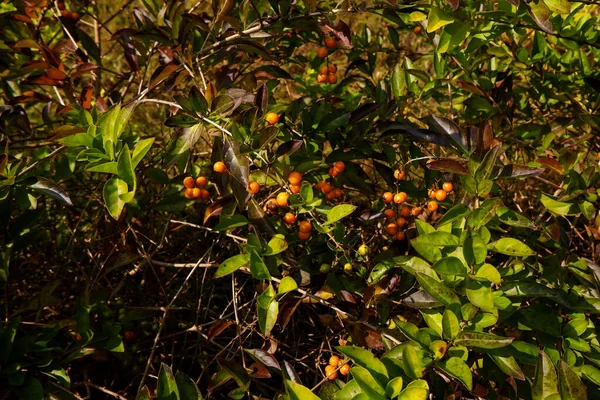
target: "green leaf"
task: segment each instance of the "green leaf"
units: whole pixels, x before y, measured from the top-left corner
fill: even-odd
[[[341,204],[332,208],[327,214],[327,220],[326,224],[332,224],[338,221],[351,214],[357,207],[353,205],[349,204]]]
[[[140,162],[150,149],[154,142],[156,138],[148,138],[139,141],[136,145],[133,151],[132,160],[132,167],[135,169]]]
[[[194,381],[188,376],[184,373],[179,370],[176,374],[175,378],[180,395],[182,400],[203,400],[203,397]]]
[[[452,357],[442,362],[438,362],[434,365],[446,374],[462,383],[469,391],[473,391],[473,379],[472,374],[470,369],[465,362],[461,359],[457,357]]]
[[[368,395],[370,399],[377,400],[385,400],[385,390],[383,386],[376,380],[368,370],[363,367],[359,366],[354,366],[351,371],[353,377],[356,381],[364,393]]]
[[[348,124],[350,117],[350,112],[340,112],[331,114],[321,120],[319,124],[317,129],[321,132],[330,133],[341,127],[345,126]]]
[[[268,242],[267,247],[267,251],[264,256],[272,256],[284,252],[288,248],[288,244],[283,235],[277,234]]]
[[[65,204],[70,206],[74,206],[68,194],[58,185],[51,180],[47,178],[41,177],[37,177],[37,182],[29,186],[30,188],[59,200]]]
[[[551,15],[550,11],[548,7],[543,0],[539,0],[536,2],[532,1],[529,3],[525,3],[528,11],[537,25],[545,32],[551,34],[553,33],[553,28],[552,24],[550,20]]]
[[[600,370],[590,365],[583,365],[581,368],[582,375],[588,380],[598,386],[600,386]]]
[[[502,286],[502,290],[506,296],[511,297],[556,297],[557,293],[556,291],[543,285],[533,282],[510,282]]]
[[[442,322],[443,318],[441,313],[435,310],[429,310],[425,309],[420,311],[421,315],[422,315],[424,320],[429,328],[433,329],[438,335],[442,336],[442,329],[443,331]]]
[[[443,335],[442,335],[445,340],[453,340],[457,337],[461,330],[459,321],[455,313],[448,308],[444,312],[442,322],[443,331]]]
[[[552,396],[558,395],[558,381],[556,371],[552,362],[545,352],[540,351],[538,358],[535,377],[534,378],[532,388],[532,400],[542,400],[550,398]]]
[[[177,400],[181,398],[179,393],[177,384],[170,367],[163,363],[161,363],[161,367],[159,373],[157,388],[157,400]]]
[[[135,175],[130,152],[127,144],[126,143],[121,152],[117,162],[117,169],[119,177],[129,185],[129,186],[133,187],[135,184]]]
[[[423,373],[421,358],[417,354],[415,350],[412,345],[409,344],[404,347],[402,354],[402,363],[405,372],[410,378],[414,379],[422,377]]]
[[[152,400],[152,396],[147,386],[144,386],[138,394],[136,398],[136,400]]]
[[[118,170],[117,163],[118,162],[112,161],[108,162],[104,162],[102,163],[89,166],[85,170],[89,172],[101,173],[118,174]]]
[[[583,334],[587,329],[588,325],[588,321],[583,318],[578,318],[570,321],[564,326],[562,332],[564,336],[569,337],[576,338]]]
[[[217,279],[223,277],[232,273],[238,270],[243,266],[246,266],[250,261],[250,255],[246,254],[238,254],[238,255],[231,257],[220,264],[215,273],[214,278]]]
[[[406,271],[412,275],[414,275],[418,272],[429,276],[435,279],[438,279],[438,275],[426,261],[418,257],[412,256],[401,256],[395,257],[392,260],[396,265],[402,268]],[[377,282],[374,279],[373,281],[368,282],[372,284]],[[372,275],[375,271],[375,268],[372,272]]]
[[[499,368],[503,372],[508,375],[516,379],[524,381],[525,377],[519,365],[516,361],[513,356],[507,356],[491,355],[490,356],[494,362]]]
[[[16,387],[15,390],[18,394],[20,398],[30,400],[44,400],[44,388],[39,380],[31,376],[26,376],[24,383],[20,386]]]
[[[320,398],[312,393],[309,389],[302,385],[294,382],[290,380],[286,380],[285,384],[287,392],[291,400],[320,400]]]
[[[579,208],[577,204],[563,202],[555,200],[544,194],[542,194],[540,200],[546,209],[555,214],[566,216],[567,215],[575,215],[580,212]]]
[[[240,214],[235,214],[231,216],[222,216],[220,222],[212,229],[218,231],[224,231],[243,226],[250,224],[247,218]]]
[[[250,250],[250,270],[254,278],[260,280],[270,280],[271,276],[267,267],[262,258],[256,250]]]
[[[127,183],[118,177],[114,176],[110,180],[106,182],[103,191],[104,200],[107,208],[111,216],[116,220],[118,219],[124,207],[125,203],[126,202],[121,199],[121,195],[128,193],[128,188]]]
[[[384,364],[369,351],[356,346],[337,346],[336,349],[351,359],[354,363],[367,369],[371,374],[383,387],[389,380],[387,370]]]
[[[174,146],[170,150],[171,161],[175,161],[181,155],[192,148],[200,138],[205,131],[205,127],[201,124],[196,124],[191,127],[183,129],[182,134],[176,141]]]
[[[399,395],[396,400],[427,400],[429,396],[429,388],[427,384],[424,380],[416,380],[409,383],[405,389]]]
[[[487,254],[487,249],[486,244],[481,237],[476,233],[472,232],[465,240],[463,246],[463,254],[466,261],[471,265],[478,265],[485,262]]]
[[[487,286],[477,281],[472,280],[468,280],[465,287],[466,293],[468,298],[471,303],[477,307],[481,308],[482,310],[491,312],[495,310],[494,300],[489,283]]]
[[[386,398],[392,398],[397,397],[400,393],[402,389],[403,385],[403,381],[402,377],[397,377],[392,379],[391,379],[386,386],[385,390],[385,394]]]
[[[532,256],[536,254],[531,248],[522,242],[516,239],[512,238],[502,238],[497,241],[490,243],[488,246],[489,249],[499,253],[511,256],[520,257],[525,257]]]
[[[493,265],[489,264],[483,264],[477,271],[474,277],[477,280],[483,280],[497,284],[501,284],[501,276],[499,272]]]
[[[509,337],[504,337],[482,332],[461,331],[453,343],[457,346],[474,347],[485,349],[492,349],[501,348],[510,345],[515,338]]]
[[[569,365],[562,360],[559,361],[558,370],[561,400],[575,400],[588,399],[587,390],[585,386]]]
[[[459,219],[467,216],[471,212],[468,206],[464,204],[457,204],[445,213],[438,221],[436,225],[438,228],[449,223],[451,223]]]
[[[392,88],[395,98],[398,99],[404,95],[406,88],[406,81],[405,72],[402,63],[397,63],[394,67],[391,78]]]
[[[435,263],[432,268],[437,272],[441,274],[448,275],[466,276],[468,273],[467,267],[463,264],[461,260],[456,257],[447,257],[443,258]]]
[[[276,323],[278,315],[278,303],[275,297],[276,295],[274,290],[270,284],[258,298],[257,305],[257,310],[259,326],[264,335],[268,336]]]
[[[439,29],[446,25],[450,24],[454,22],[454,18],[448,15],[437,7],[431,7],[428,15],[428,19],[427,32],[430,33],[434,32]]]
[[[278,295],[279,295],[295,290],[298,286],[294,279],[290,276],[286,276],[280,281],[278,289]]]
[[[417,272],[415,275],[419,283],[424,290],[434,298],[446,306],[453,304],[460,304],[460,300],[458,296],[449,288],[442,283],[424,274]]]
[[[497,144],[488,150],[477,170],[475,174],[475,178],[479,183],[489,178],[496,164],[496,163],[502,152],[502,144]]]
[[[544,0],[549,9],[554,12],[560,14],[569,14],[571,11],[571,3],[567,0]]]

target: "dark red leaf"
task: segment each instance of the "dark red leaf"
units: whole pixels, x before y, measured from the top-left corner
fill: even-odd
[[[226,329],[231,326],[235,324],[235,322],[231,321],[217,320],[219,321],[217,321],[211,325],[207,333],[207,337],[211,340],[218,336]]]
[[[541,157],[535,160],[537,162],[561,174],[565,171],[564,170],[560,164],[559,161],[553,158],[547,157]]]
[[[466,165],[467,165],[467,161],[455,159],[448,158],[444,159],[439,159],[431,161],[426,164],[427,168],[431,170],[437,170],[459,174],[467,174],[468,172]]]

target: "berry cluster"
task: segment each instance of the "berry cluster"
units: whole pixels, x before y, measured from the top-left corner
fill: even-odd
[[[328,83],[333,84],[337,83],[337,67],[332,64],[322,66],[317,77],[318,83]],[[337,46],[337,42],[335,38],[330,36],[325,39],[325,46],[317,48],[317,56],[322,59],[327,58],[329,53],[327,49],[335,49]]]
[[[325,368],[325,376],[330,380],[334,380],[338,377],[338,372],[345,376],[349,374],[351,370],[350,365],[344,360],[335,355],[330,357],[328,364]]]
[[[207,186],[208,182],[207,178],[201,176],[195,179],[189,175],[188,177],[184,178],[183,183],[185,187],[184,196],[189,199],[200,199],[205,200],[209,198],[210,194],[208,190],[204,189]]]

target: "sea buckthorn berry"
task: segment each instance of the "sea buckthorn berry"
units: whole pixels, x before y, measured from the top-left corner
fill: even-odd
[[[322,59],[326,58],[328,56],[328,52],[327,48],[323,47],[319,47],[316,52],[317,56]]]
[[[411,211],[412,215],[414,216],[418,216],[420,215],[422,211],[421,207],[414,207]]]
[[[299,231],[302,233],[310,233],[312,230],[312,224],[308,221],[301,221],[299,225]]]
[[[196,199],[200,198],[201,194],[201,189],[197,188],[193,188],[192,191],[192,196],[195,200]]]
[[[299,193],[301,189],[301,185],[299,184],[290,184],[290,190],[293,194],[297,194]]]
[[[259,183],[255,181],[251,181],[248,185],[248,189],[247,189],[249,193],[254,194],[258,193],[260,189],[260,185]]]
[[[267,122],[271,125],[274,125],[278,123],[279,121],[279,115],[273,112],[270,112],[266,114],[265,118]]]
[[[385,215],[388,220],[393,220],[396,216],[396,214],[394,210],[390,209],[386,209],[384,212]]]
[[[450,182],[445,182],[442,187],[444,191],[448,192],[452,192],[453,190],[453,184]]]
[[[319,73],[323,75],[324,75],[328,74],[329,70],[328,66],[327,65],[323,65],[320,70]]]
[[[340,188],[334,188],[331,193],[335,194],[333,195],[335,199],[340,199],[343,195],[343,190]]]
[[[299,232],[298,235],[301,240],[305,241],[309,239],[311,235],[309,231],[309,233]]]
[[[344,271],[348,273],[352,271],[353,267],[351,263],[346,263],[344,266]]]
[[[325,181],[318,181],[315,186],[316,189],[320,191],[322,188],[322,187],[325,183]]]
[[[200,187],[204,187],[208,184],[208,180],[206,177],[202,176],[201,176],[197,178],[195,182],[196,186]]]
[[[326,377],[330,380],[333,380],[337,378],[337,374],[336,367],[329,365],[328,364],[325,368],[325,373]]]
[[[328,48],[333,49],[337,47],[337,43],[334,37],[328,37],[327,39],[326,37],[325,43]]]
[[[327,194],[332,191],[332,185],[330,183],[326,182],[325,182],[322,187],[321,189],[322,193]]]
[[[339,171],[340,173],[344,171],[345,169],[345,163],[341,161],[339,161],[334,163],[333,168]]]
[[[200,199],[205,200],[207,200],[210,196],[210,195],[209,191],[205,189],[201,189],[200,192]]]
[[[428,193],[428,197],[431,199],[435,199],[436,194],[437,190],[435,188],[431,188]]]
[[[337,83],[337,75],[333,73],[329,73],[328,76],[328,81],[330,84],[334,84]]]
[[[328,75],[324,74],[319,74],[317,77],[317,82],[320,83],[326,83],[328,80]]]
[[[395,194],[393,199],[394,203],[398,204],[402,204],[403,203],[407,200],[407,196],[406,193],[402,192]]]
[[[338,364],[338,363],[340,360],[340,358],[338,356],[334,355],[330,357],[329,361],[329,365],[333,366],[337,368]]]
[[[398,227],[400,228],[404,227],[407,223],[407,220],[403,217],[398,217],[395,222]]]
[[[333,167],[331,167],[328,172],[330,176],[336,178],[340,173],[341,172]]]
[[[288,181],[292,184],[300,184],[302,180],[302,174],[294,171],[295,172],[291,172],[288,176]]]
[[[370,250],[368,246],[364,244],[362,244],[358,249],[358,254],[362,256],[366,256],[369,252],[369,250]]]
[[[437,202],[435,201],[429,201],[427,205],[427,207],[429,211],[434,212],[438,210],[439,206]]]
[[[394,176],[396,180],[403,180],[405,176],[405,171],[400,169],[398,169],[394,171]]]
[[[394,195],[390,192],[385,192],[382,197],[384,202],[387,203],[391,203],[393,201]]]
[[[418,34],[417,35],[421,33],[422,30],[420,26],[416,26],[413,30],[414,34]]]
[[[437,191],[436,190],[435,198],[439,201],[444,201],[447,197],[447,192],[441,189]]]
[[[333,190],[328,193],[327,192],[326,198],[330,201],[332,201],[336,199],[335,194],[335,193]]]
[[[192,177],[188,176],[183,181],[184,186],[187,188],[194,188],[195,184],[195,180]]]
[[[221,161],[217,161],[213,166],[213,170],[216,172],[220,173],[224,173],[226,171],[226,167],[224,163]]]
[[[394,223],[388,223],[386,227],[387,234],[391,236],[395,236],[398,232],[398,226]]]
[[[405,239],[405,235],[404,231],[399,231],[396,235],[396,239],[400,241],[404,240]]]
[[[328,72],[331,73],[335,73],[337,72],[337,68],[336,65],[332,64],[330,64],[328,68]]]
[[[351,366],[348,364],[343,364],[339,370],[340,373],[345,376],[349,374],[351,370]]]
[[[400,215],[405,218],[410,216],[411,214],[411,209],[409,207],[405,206],[406,207],[402,207],[402,209],[400,211]]]
[[[287,224],[291,224],[295,223],[296,219],[296,217],[294,214],[290,213],[286,213],[284,216],[284,220]]]
[[[184,192],[184,196],[188,199],[193,199],[193,188],[186,188]]]
[[[287,201],[288,203],[289,194],[286,192],[280,192],[277,196],[276,201],[277,205],[281,207],[285,207],[288,205]]]

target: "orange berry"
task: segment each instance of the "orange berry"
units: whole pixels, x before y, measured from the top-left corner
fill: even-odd
[[[420,26],[416,26],[413,30],[414,34],[418,34],[417,35],[421,33],[421,29],[422,30]]]
[[[271,112],[270,112],[266,114],[265,118],[267,122],[271,125],[274,125],[278,123],[279,121],[279,115],[275,113]]]
[[[305,241],[309,239],[311,235],[309,231],[309,233],[299,232],[298,235],[301,240]]]
[[[325,43],[328,48],[333,49],[337,47],[337,43],[334,37],[328,37],[327,39],[326,37]]]
[[[382,197],[385,203],[391,203],[393,200],[394,199],[394,195],[390,192],[385,192]]]
[[[334,188],[331,193],[335,194],[334,195],[334,198],[337,199],[341,198],[343,195],[343,190],[340,188]]]
[[[302,180],[302,174],[294,171],[295,172],[291,172],[288,176],[288,181],[292,184],[300,184]]]
[[[399,231],[396,235],[396,239],[400,241],[404,240],[405,238],[405,233],[403,231]]]
[[[333,190],[328,193],[327,192],[326,198],[330,201],[332,201],[336,199],[335,194],[335,193]]]
[[[200,198],[203,200],[207,200],[210,196],[210,195],[209,191],[205,189],[201,189],[200,192]]]
[[[285,207],[288,205],[287,200],[288,202],[289,194],[286,192],[280,192],[277,196],[276,201],[277,205],[281,207]]]
[[[308,221],[301,221],[299,225],[299,231],[302,233],[310,233],[312,230],[312,224]]]
[[[327,48],[323,47],[319,47],[316,52],[317,56],[322,59],[326,58],[328,54],[328,52]]]
[[[407,218],[405,217],[409,217],[411,213],[411,209],[409,207],[405,206],[406,207],[402,207],[402,209],[400,211],[401,216]]]
[[[193,188],[192,191],[192,198],[196,199],[200,198],[201,194],[201,189],[197,188]]]
[[[333,73],[329,73],[328,76],[328,81],[330,84],[334,84],[337,83],[337,75]]]
[[[337,72],[337,68],[334,64],[330,64],[328,68],[328,72],[332,73],[336,73]]]
[[[325,182],[322,187],[321,189],[322,193],[327,194],[332,191],[332,185],[330,183],[326,182]]]
[[[345,169],[345,163],[341,161],[339,161],[334,163],[333,168],[339,171],[340,173],[344,171]]]
[[[320,70],[319,73],[322,75],[327,75],[329,71],[329,69],[327,65],[323,65]]]
[[[387,219],[390,220],[394,219],[396,216],[396,214],[394,210],[390,209],[386,209],[384,212],[384,215],[385,213]]]
[[[184,196],[188,199],[193,199],[193,188],[186,188],[184,192]]]
[[[447,198],[447,194],[446,191],[439,189],[441,190],[436,191],[435,198],[439,201],[443,201]]]
[[[435,188],[431,188],[428,193],[428,197],[431,199],[435,199],[436,193],[437,190]]]
[[[340,174],[340,171],[336,169],[333,167],[332,166],[329,170],[329,174],[330,176],[335,178],[336,177]]]
[[[320,181],[316,183],[315,188],[320,191],[322,188],[322,187],[325,183],[325,181]]]
[[[428,201],[427,207],[430,212],[433,212],[437,211],[439,206],[437,202],[435,201],[430,201],[429,203]]]
[[[403,180],[405,176],[405,171],[400,169],[398,169],[394,171],[394,176],[396,180]]]
[[[452,192],[453,190],[453,184],[450,182],[445,182],[442,187],[444,191],[448,192]]]
[[[291,224],[295,223],[296,219],[296,217],[294,214],[290,213],[286,213],[284,216],[284,220],[287,224]]]
[[[394,223],[390,223],[386,226],[386,230],[388,234],[388,235],[393,236],[397,234],[398,232],[398,226]]]
[[[248,185],[247,191],[252,194],[257,194],[260,189],[260,185],[259,183],[255,181],[251,181]]]
[[[414,216],[418,216],[420,215],[422,211],[421,207],[414,207],[412,210],[412,215]]]
[[[188,176],[183,181],[184,186],[187,188],[194,188],[195,186],[195,181],[192,177]]]
[[[208,179],[205,177],[201,176],[197,178],[195,182],[197,187],[205,187],[208,183]]]
[[[317,82],[320,83],[326,83],[328,79],[328,76],[325,74],[318,74],[317,78]]]
[[[338,356],[334,355],[330,357],[329,361],[329,365],[335,367],[336,369],[340,360],[340,358]]]
[[[220,161],[218,161],[213,165],[213,169],[214,171],[219,173],[223,173],[226,171],[226,167],[224,163]]]
[[[290,190],[293,194],[297,194],[299,193],[301,189],[301,185],[299,184],[290,184]]]
[[[398,227],[400,228],[404,227],[407,223],[407,220],[403,217],[398,217],[395,222]]]
[[[351,370],[351,366],[348,364],[344,364],[339,370],[340,373],[345,376],[349,374]]]
[[[400,193],[395,194],[393,199],[394,203],[399,204],[400,204],[404,203],[407,199],[407,194],[404,192],[400,192]]]
[[[123,334],[123,338],[125,342],[133,342],[136,338],[135,332],[132,330],[125,330]]]
[[[327,365],[325,368],[325,373],[326,377],[330,380],[332,380],[336,379],[337,375],[336,367],[335,367],[331,365]]]

